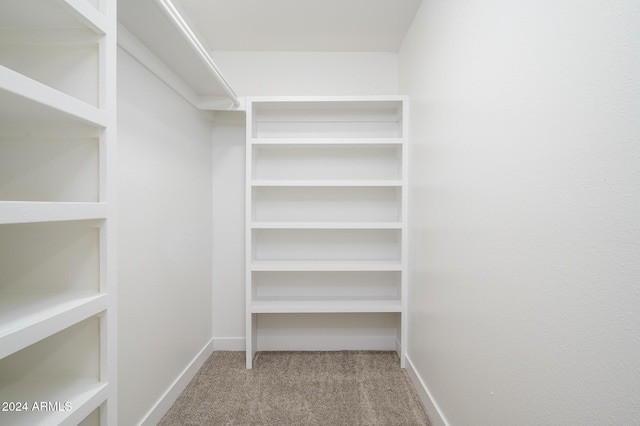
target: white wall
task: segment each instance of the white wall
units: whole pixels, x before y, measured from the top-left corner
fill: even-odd
[[[241,96],[330,95],[374,95],[397,94],[398,84],[398,58],[396,53],[382,52],[258,52],[214,51],[212,57],[233,89]]]
[[[244,242],[245,216],[244,212],[245,190],[245,112],[216,112],[213,129],[213,198],[216,204],[213,214],[213,335],[215,339],[214,350],[244,350],[245,287],[245,253]]]
[[[400,53],[400,91],[410,95],[412,112],[411,187],[411,248],[409,357],[451,425],[636,424],[640,418],[640,102],[640,8],[632,2],[546,0],[535,2],[424,0]]]
[[[119,347],[119,415],[118,424],[133,425],[142,420],[189,364],[208,343],[211,337],[211,302],[212,188],[211,181],[212,153],[210,121],[157,79],[125,52],[118,50],[118,185]]]
[[[380,95],[397,94],[398,74],[398,57],[396,53],[326,52],[219,52],[212,52],[213,58],[227,80],[239,96],[320,95]],[[214,248],[213,260],[214,268],[214,349],[244,350],[245,324],[244,323],[245,296],[244,233],[245,124],[244,116],[239,113],[217,114],[214,122],[213,181],[214,199],[217,203],[213,218]],[[302,323],[299,317],[285,315],[273,316],[262,321],[263,325],[268,325],[274,335],[285,333],[291,344],[297,344],[291,337],[301,332],[293,330],[293,325]],[[354,327],[359,327],[366,318],[362,316],[352,320]],[[316,333],[336,334],[334,329],[315,329]],[[370,324],[378,324],[372,317]]]

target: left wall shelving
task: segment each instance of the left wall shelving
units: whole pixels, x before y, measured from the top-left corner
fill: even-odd
[[[116,258],[115,254],[116,56],[116,0],[4,0],[0,5],[0,404],[0,425],[31,425],[116,424]]]

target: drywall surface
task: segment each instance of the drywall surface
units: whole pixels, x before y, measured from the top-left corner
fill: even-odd
[[[212,57],[231,86],[241,96],[331,95],[384,95],[397,94],[398,86],[398,57],[396,53],[382,52],[261,52],[213,51]]]
[[[204,115],[193,108],[120,49],[118,59],[118,187],[119,347],[119,414],[118,425],[137,425],[146,414],[211,338],[211,248],[212,242],[211,123]]]
[[[536,2],[424,0],[400,51],[400,91],[411,96],[411,247],[409,356],[450,425],[637,424],[640,418],[640,83],[640,9],[635,2],[545,0]]]
[[[214,350],[223,349],[244,350],[245,292],[245,209],[245,149],[246,141],[245,134],[246,122],[244,112],[216,112],[213,128],[213,197],[216,207],[213,212],[213,334],[215,338]]]

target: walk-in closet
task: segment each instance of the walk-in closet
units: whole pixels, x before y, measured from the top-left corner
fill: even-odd
[[[399,0],[1,0],[0,9],[0,425],[139,425],[176,424],[285,421],[336,424],[342,416],[354,424],[406,422],[437,425],[635,424],[640,416],[640,224],[640,82],[640,8],[630,2]],[[277,375],[278,369],[319,388],[315,395]],[[189,389],[207,389],[207,401],[190,410]],[[312,407],[326,397],[349,413]],[[221,416],[201,417],[202,412],[235,401]],[[225,395],[225,379],[238,386]],[[299,411],[288,417],[283,411],[288,404]]]

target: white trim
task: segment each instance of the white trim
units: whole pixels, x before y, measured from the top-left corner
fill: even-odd
[[[43,106],[51,113],[57,116],[61,113],[72,116],[93,126],[103,128],[107,126],[108,120],[107,113],[103,110],[83,101],[30,78],[4,66],[0,65],[0,96],[5,92],[10,93],[24,99]],[[1,102],[7,102],[4,98]]]
[[[245,337],[232,337],[230,338],[213,338],[213,343],[214,351],[246,351],[245,341]]]
[[[156,425],[162,418],[191,381],[202,366],[212,353],[214,348],[213,339],[211,339],[180,374],[147,413],[139,424],[144,426],[149,425],[149,426]]]
[[[440,407],[434,399],[432,394],[426,384],[417,371],[414,365],[408,355],[406,355],[406,370],[410,379],[414,385],[431,421],[434,426],[450,426]]]

